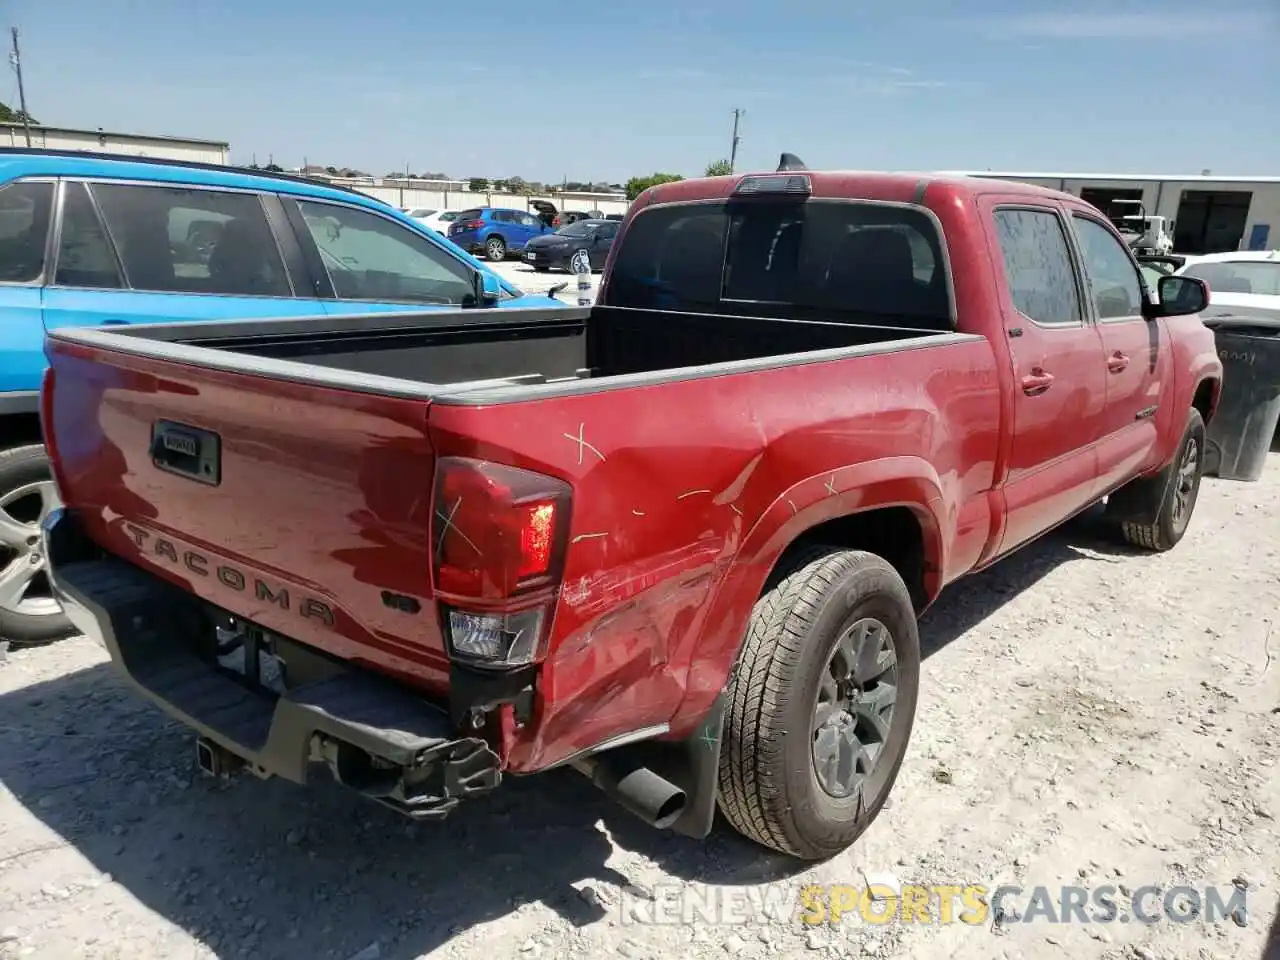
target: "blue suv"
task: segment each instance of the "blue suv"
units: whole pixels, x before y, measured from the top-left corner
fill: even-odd
[[[477,260],[393,208],[366,195],[294,177],[217,166],[73,152],[0,148],[0,638],[21,641],[50,639],[70,632],[70,624],[48,590],[38,523],[58,500],[43,445],[38,409],[46,330],[66,326],[442,309],[475,306],[545,306],[556,301],[543,295],[527,297]]]
[[[530,212],[504,208],[480,207],[461,211],[450,225],[448,239],[469,253],[483,253],[489,261],[504,261],[509,254],[519,252],[535,237],[554,232],[554,228],[543,218]]]

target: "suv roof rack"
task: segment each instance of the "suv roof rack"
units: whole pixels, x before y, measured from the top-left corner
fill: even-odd
[[[78,159],[83,158],[122,162],[139,163],[245,175],[302,184],[325,186],[335,190],[355,194],[364,198],[380,202],[377,198],[351,187],[310,178],[296,174],[205,162],[80,150],[18,147],[2,146],[0,150],[0,157],[7,156],[39,155]]]

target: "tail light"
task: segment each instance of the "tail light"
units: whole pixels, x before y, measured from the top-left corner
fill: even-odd
[[[540,655],[563,565],[572,492],[565,482],[535,472],[479,460],[445,457],[437,462],[433,531],[435,588],[444,620],[445,634],[452,656],[481,666],[508,667],[530,663]]]
[[[454,232],[474,231],[483,228],[484,224],[484,220],[470,220],[463,221],[454,225]]]

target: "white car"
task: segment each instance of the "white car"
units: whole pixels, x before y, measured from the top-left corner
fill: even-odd
[[[1201,315],[1207,318],[1226,315],[1251,315],[1280,320],[1280,250],[1265,251],[1237,251],[1188,257],[1186,263],[1176,271],[1176,275],[1186,275],[1205,281],[1210,289],[1210,307]]]
[[[449,224],[457,219],[460,211],[437,210],[432,208],[414,208],[407,211],[408,215],[428,228],[442,235],[447,237]]]

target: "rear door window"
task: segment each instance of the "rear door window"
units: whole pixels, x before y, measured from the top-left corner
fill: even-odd
[[[84,183],[70,181],[65,183],[54,285],[83,288],[117,289],[123,286],[115,254]]]
[[[733,204],[699,204],[660,206],[637,214],[623,238],[606,291],[607,305],[728,314],[772,316],[944,329],[952,327],[949,289],[939,233],[932,219],[921,209],[884,203],[813,200],[803,203],[750,201]]]
[[[288,297],[293,294],[290,282],[257,193],[188,188],[97,183],[90,187],[123,263],[128,285],[137,290],[180,293]]]
[[[0,282],[29,283],[40,279],[44,269],[46,246],[51,218],[53,187],[52,182],[13,182],[0,189]]]
[[[1060,216],[1055,211],[1015,208],[995,210],[994,220],[1005,269],[1007,284],[1014,307],[1031,321],[1042,325],[1073,325],[1082,323],[1080,299],[1068,242]]]

